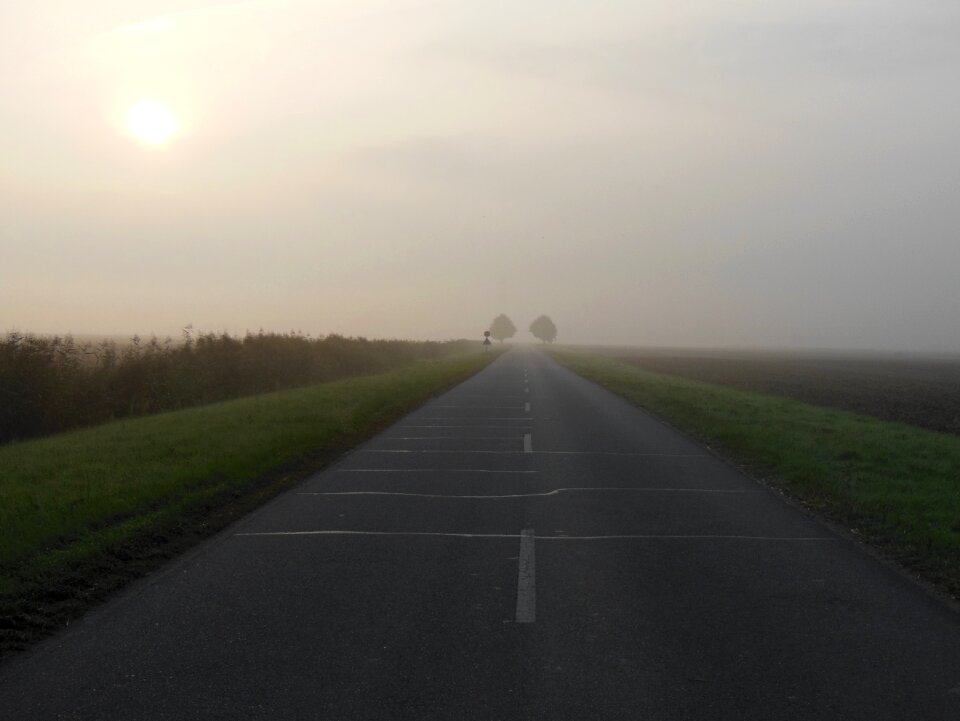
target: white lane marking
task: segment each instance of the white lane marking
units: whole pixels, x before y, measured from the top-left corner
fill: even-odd
[[[431,408],[457,409],[468,410],[486,409],[503,410],[512,410],[517,411],[521,410],[519,406],[515,405],[506,406],[476,405],[461,405],[435,405]]]
[[[669,453],[618,452],[598,451],[536,451],[535,453],[550,455],[595,455],[614,456],[637,457],[674,457],[683,458],[687,457],[704,458],[709,458],[713,457],[705,454]]]
[[[429,472],[452,473],[476,473],[499,474],[540,474],[539,470],[505,470],[473,469],[455,468],[451,469],[443,468],[422,468],[400,469],[369,469],[361,468],[359,469],[335,469],[334,472],[343,473],[414,473]]]
[[[442,450],[424,449],[420,450],[402,449],[357,449],[355,453],[386,453],[409,454],[433,454],[446,453],[469,454],[484,454],[513,455],[520,454],[523,452],[507,451],[475,450]]]
[[[323,530],[319,531],[260,532],[239,533],[234,535],[251,537],[258,536],[398,536],[421,537],[434,537],[500,539],[516,539],[521,537],[517,534],[490,534],[456,533],[408,532],[355,531],[335,530]]]
[[[399,441],[412,440],[461,440],[465,441],[474,440],[516,440],[518,435],[512,435],[508,436],[384,436],[378,440],[395,440]]]
[[[625,534],[621,535],[575,536],[534,536],[535,540],[553,541],[635,540],[735,540],[785,542],[838,542],[844,539],[825,537],[784,537],[729,535],[684,535]],[[321,530],[313,531],[247,532],[234,534],[235,536],[254,537],[281,536],[378,536],[417,537],[440,537],[480,539],[517,539],[522,537],[518,534],[449,533],[435,532],[396,532],[374,531]]]
[[[657,492],[674,493],[708,493],[731,494],[766,494],[766,490],[736,490],[714,489],[614,487],[572,487],[555,489],[547,492],[516,494],[483,495],[433,494],[407,492],[377,491],[306,492],[298,492],[297,495],[321,496],[361,496],[365,495],[388,496],[397,496],[440,499],[471,499],[494,500],[557,496],[562,493],[593,492],[630,492],[653,493]]]
[[[807,542],[820,541],[840,541],[840,538],[818,537],[782,537],[708,534],[704,535],[634,534],[625,534],[621,535],[571,536],[537,536],[537,540],[578,540],[582,541],[603,540],[735,540],[758,541]]]
[[[521,533],[518,563],[518,576],[515,621],[519,623],[534,623],[536,618],[535,552],[534,547],[535,535],[533,529],[524,529]]]
[[[447,396],[448,399],[459,398],[480,398],[488,401],[495,400],[515,399],[520,397],[519,395],[509,394],[494,395],[479,393],[460,393],[455,396]]]
[[[527,386],[524,390],[525,395],[526,394],[529,394],[529,389]]]
[[[533,453],[532,442],[532,436],[531,432],[523,435],[523,443],[524,453]]]
[[[447,450],[425,449],[368,449],[363,448],[353,451],[357,453],[395,453],[418,454],[454,453],[469,454],[483,454],[516,455],[526,453],[522,451],[472,450]],[[632,453],[577,451],[530,451],[529,453],[544,455],[597,455],[631,457],[669,457],[684,458],[688,457],[703,458],[712,458],[712,456],[697,454],[669,454],[647,453]]]
[[[419,420],[470,420],[462,416],[421,416],[416,419]],[[530,421],[534,420],[530,417],[526,416],[524,417],[487,417],[479,418],[476,420],[490,421],[517,420]]]
[[[460,425],[438,424],[422,425],[404,424],[399,427],[406,428],[446,428],[469,429],[498,430],[517,430],[522,429],[523,425],[532,425],[529,423],[510,426],[502,425],[487,426],[477,425]]]
[[[528,413],[531,412],[531,406],[529,402],[528,402],[526,403],[525,404],[524,411]]]

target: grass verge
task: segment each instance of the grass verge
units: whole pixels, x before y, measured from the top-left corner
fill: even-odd
[[[459,383],[489,363],[497,353],[478,354],[427,362],[396,371],[256,396],[90,428],[0,447],[0,654],[7,655],[59,627],[126,582],[154,568],[174,554],[214,532],[387,425],[438,392]]]
[[[556,351],[554,357],[572,370],[661,417],[704,442],[794,498],[839,523],[953,597],[960,598],[960,438],[899,423],[886,422],[845,411],[810,405],[783,397],[726,388],[674,376],[653,373],[613,359],[578,352]]]

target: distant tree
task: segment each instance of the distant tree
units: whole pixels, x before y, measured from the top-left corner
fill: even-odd
[[[501,314],[492,321],[490,328],[491,336],[502,343],[505,339],[513,337],[517,330],[510,318],[504,314]]]
[[[546,343],[552,343],[555,339],[557,335],[557,328],[549,316],[542,315],[532,322],[529,328],[530,332],[538,339]]]

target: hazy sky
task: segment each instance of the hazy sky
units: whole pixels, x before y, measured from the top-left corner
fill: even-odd
[[[541,312],[553,316],[563,341],[648,344],[960,350],[960,3],[955,0],[527,0],[520,2],[345,0],[210,2],[131,0],[6,0],[0,4],[0,330],[177,334],[186,323],[208,330],[264,329],[424,338],[479,337],[491,318],[505,311],[522,330]],[[167,104],[180,126],[170,141],[153,147],[131,134],[126,113],[143,97]]]

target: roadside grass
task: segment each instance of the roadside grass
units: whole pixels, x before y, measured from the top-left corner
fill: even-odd
[[[648,371],[610,358],[573,351],[553,351],[554,357],[568,368],[641,406],[702,441],[807,506],[844,525],[889,556],[954,597],[960,597],[960,437],[880,420],[840,410],[809,405],[787,398],[723,387]]]
[[[499,354],[492,352],[419,363],[401,370],[254,396],[98,426],[0,447],[0,654],[19,648],[61,624],[120,585],[223,526],[443,390],[474,374]]]

